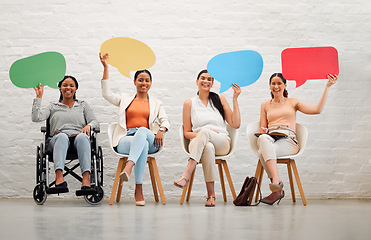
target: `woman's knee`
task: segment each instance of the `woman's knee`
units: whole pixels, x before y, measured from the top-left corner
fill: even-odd
[[[204,152],[204,153],[213,154],[215,157],[215,148],[213,144],[209,142],[205,145]]]
[[[88,136],[86,136],[88,135],[84,133],[80,133],[76,136],[75,141],[75,143],[84,143],[82,142],[86,143],[90,143],[90,140]]]
[[[55,136],[56,140],[54,141],[61,141],[65,142],[69,141],[69,138],[67,134],[62,132],[60,133],[59,133]]]
[[[208,136],[212,130],[204,128],[203,128],[197,133],[197,137],[198,135],[203,136]]]

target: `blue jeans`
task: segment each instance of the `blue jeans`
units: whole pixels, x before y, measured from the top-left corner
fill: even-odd
[[[128,154],[128,161],[132,161],[135,165],[134,168],[135,176],[135,180],[136,184],[143,184],[143,176],[148,154],[157,152],[158,150],[154,145],[155,134],[145,127],[141,127],[139,128],[133,128],[129,129],[127,135],[121,138],[117,147],[117,152],[121,154]]]
[[[81,173],[88,171],[90,172],[91,168],[91,152],[90,139],[86,134],[76,130],[69,129],[67,130],[62,130],[62,132],[57,134],[50,138],[47,144],[47,149],[53,153],[54,167],[55,171],[59,169],[64,170],[65,162],[67,153],[70,143],[69,136],[72,134],[77,134],[74,140],[74,145],[77,151],[78,157],[80,163]]]

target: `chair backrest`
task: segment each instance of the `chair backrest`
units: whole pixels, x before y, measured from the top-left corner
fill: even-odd
[[[219,156],[222,157],[226,157],[232,154],[235,150],[237,144],[238,134],[238,130],[234,128],[227,124],[227,130],[229,134],[229,136],[231,140],[231,147],[229,152],[227,155]],[[183,126],[182,124],[179,129],[179,134],[182,144],[183,149],[185,152],[185,153],[189,155],[189,150],[188,148],[190,140],[189,140],[184,137],[184,133]]]
[[[298,143],[300,147],[300,149],[298,153],[294,155],[282,156],[277,159],[290,158],[291,158],[299,156],[305,150],[308,134],[307,128],[303,125],[296,123],[296,131]],[[258,122],[254,122],[250,124],[249,124],[247,128],[247,135],[249,139],[250,145],[251,148],[256,155],[258,155],[257,137],[253,134],[260,131],[260,123]]]
[[[122,157],[128,157],[128,155],[127,154],[123,154],[116,152],[112,144],[113,134],[114,131],[117,126],[118,123],[116,121],[108,126],[108,128],[107,132],[111,149],[113,152]],[[154,156],[163,151],[164,149],[165,142],[165,138],[166,134],[164,134],[164,138],[163,145],[156,153],[148,154],[148,156]]]

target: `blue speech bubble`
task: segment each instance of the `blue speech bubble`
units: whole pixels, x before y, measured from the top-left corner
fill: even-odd
[[[262,57],[258,52],[251,50],[244,50],[240,51],[230,52],[219,54],[214,57],[208,62],[207,69],[209,73],[213,78],[221,83],[220,93],[221,93],[229,89],[231,85],[235,83],[242,87],[250,85],[258,80],[261,75],[263,68],[263,61]]]

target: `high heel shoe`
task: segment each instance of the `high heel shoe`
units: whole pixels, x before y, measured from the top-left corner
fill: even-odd
[[[126,172],[122,172],[120,175],[120,179],[126,182],[129,181],[129,176]]]
[[[141,201],[136,201],[136,206],[145,206],[145,201],[143,200]]]
[[[280,190],[273,192],[268,196],[262,199],[261,202],[267,204],[272,205],[277,201],[278,201],[277,205],[279,204],[282,198],[284,198],[285,192],[284,194],[284,190],[280,189],[282,190]]]
[[[269,185],[271,191],[274,192],[278,191],[283,189],[283,182],[281,182],[283,181],[279,182],[279,184],[275,184],[271,183]]]

